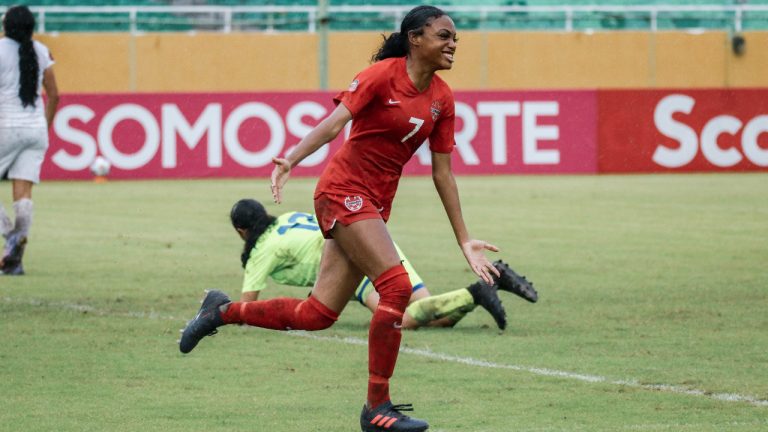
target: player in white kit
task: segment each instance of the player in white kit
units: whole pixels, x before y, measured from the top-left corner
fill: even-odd
[[[16,6],[8,9],[3,17],[4,37],[0,39],[0,179],[11,179],[15,221],[11,219],[0,202],[0,232],[5,239],[5,246],[0,261],[0,275],[23,275],[22,258],[33,216],[32,186],[40,181],[40,171],[48,145],[48,128],[52,123],[59,100],[58,91],[52,66],[54,62],[47,47],[32,38],[35,25],[35,17],[26,6]],[[44,105],[41,95],[41,88],[45,89],[47,100]]]

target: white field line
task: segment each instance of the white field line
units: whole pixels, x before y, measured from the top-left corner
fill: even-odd
[[[426,349],[420,349],[401,347],[400,352],[431,359],[483,368],[509,370],[530,373],[536,375],[566,379],[591,383],[601,383],[647,390],[710,398],[714,400],[726,402],[741,402],[761,407],[768,407],[768,400],[757,398],[753,396],[730,393],[714,393],[703,390],[675,385],[661,384],[643,384],[634,379],[617,380],[597,375],[590,375],[550,369],[498,363],[477,359],[436,352]],[[143,318],[174,321],[183,321],[176,317],[159,314],[153,311],[147,312],[115,312],[99,310],[91,306],[64,302],[49,302],[33,299],[19,300],[8,297],[3,297],[3,302],[41,307],[58,308],[101,316],[119,316],[133,318]],[[290,331],[285,333],[289,335],[316,340],[362,346],[367,346],[367,340],[354,337],[323,336],[304,331]]]
[[[544,376],[561,378],[592,383],[600,383],[637,388],[645,390],[657,391],[705,397],[720,401],[731,402],[743,402],[758,406],[768,406],[768,400],[759,399],[752,396],[729,393],[714,393],[692,388],[663,384],[643,384],[634,379],[616,380],[596,375],[589,375],[549,369],[505,364],[435,352],[425,349],[419,349],[403,347],[400,352],[437,360],[484,368],[514,370]],[[367,345],[367,341],[362,339],[352,337],[322,336],[302,331],[293,331],[289,334],[317,340],[338,342],[355,345]]]

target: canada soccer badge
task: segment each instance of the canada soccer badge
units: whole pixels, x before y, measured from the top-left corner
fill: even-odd
[[[437,101],[437,100],[432,102],[430,110],[433,121],[436,121],[439,116],[440,116],[441,110],[441,105],[440,101]]]
[[[353,197],[347,196],[344,201],[346,208],[353,212],[357,211],[361,209],[363,204],[363,199],[359,196],[355,196]]]

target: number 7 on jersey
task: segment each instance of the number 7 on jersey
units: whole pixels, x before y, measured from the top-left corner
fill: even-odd
[[[406,141],[417,133],[420,129],[424,123],[424,120],[418,118],[412,117],[409,119],[409,123],[416,125],[415,126],[413,130],[404,137],[401,139],[401,143]]]

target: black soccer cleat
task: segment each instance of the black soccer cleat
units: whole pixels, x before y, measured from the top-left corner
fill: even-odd
[[[27,241],[27,237],[17,233],[8,236],[4,250],[4,255],[2,259],[2,266],[0,269],[0,273],[7,275],[23,275],[24,273],[22,262],[24,252]]]
[[[207,293],[197,314],[187,325],[182,331],[182,335],[179,341],[179,348],[182,353],[190,353],[204,336],[212,336],[218,332],[217,328],[224,324],[219,307],[231,302],[230,298],[224,293],[218,290],[209,290]]]
[[[530,302],[535,303],[538,299],[538,294],[532,283],[528,281],[525,277],[518,274],[502,261],[498,260],[493,263],[494,267],[498,270],[501,275],[497,282],[499,289],[510,292],[519,296]]]
[[[0,270],[0,275],[5,275],[20,276],[25,274],[22,263],[19,263],[19,264],[7,270]]]
[[[401,413],[401,411],[413,411],[412,404],[407,404],[393,405],[390,400],[373,409],[369,409],[364,404],[360,418],[361,428],[362,432],[419,432],[426,431],[429,426],[427,422],[423,420],[412,418]]]
[[[498,293],[496,285],[489,285],[482,281],[478,281],[466,288],[473,297],[474,303],[483,307],[489,312],[496,322],[498,327],[503,330],[506,328],[507,323],[505,310],[502,305]]]

